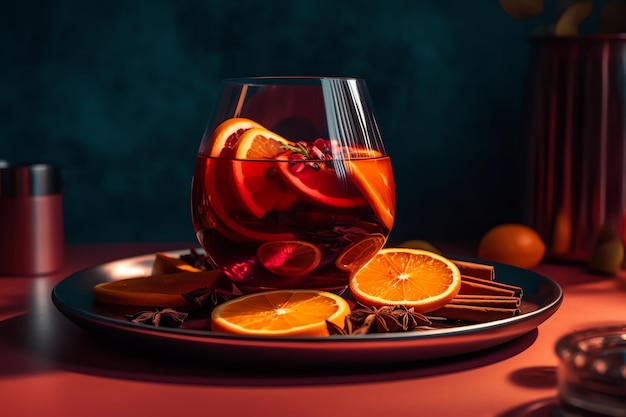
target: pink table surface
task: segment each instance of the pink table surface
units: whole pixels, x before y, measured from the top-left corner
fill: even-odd
[[[165,250],[184,249],[197,246],[193,243],[96,244],[69,245],[66,266],[59,273],[44,277],[0,277],[0,415],[5,417],[20,416],[189,416],[193,415],[230,416],[384,416],[395,415],[452,416],[550,416],[556,394],[556,358],[553,345],[566,332],[605,322],[626,321],[626,295],[622,279],[602,277],[586,273],[581,266],[544,263],[534,270],[557,281],[564,289],[564,300],[559,310],[536,330],[506,344],[477,353],[430,362],[348,369],[291,369],[287,366],[271,369],[243,369],[227,364],[212,368],[205,365],[197,367],[190,363],[155,358],[102,344],[64,317],[52,304],[50,295],[54,285],[69,275],[87,267],[122,258]]]

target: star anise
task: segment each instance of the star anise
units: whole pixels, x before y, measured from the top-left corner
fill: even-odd
[[[354,335],[367,334],[371,326],[371,322],[375,319],[373,315],[365,319],[365,322],[359,325],[355,325],[354,321],[350,319],[350,315],[346,317],[344,326],[343,328],[332,322],[326,321],[327,328],[330,335]]]
[[[184,329],[206,330],[210,329],[211,313],[214,307],[223,302],[235,298],[238,294],[233,285],[233,291],[229,291],[222,288],[210,288],[204,287],[181,295],[191,304],[196,307],[190,311],[190,317],[180,327]]]
[[[156,309],[155,311],[143,311],[130,315],[124,315],[128,320],[134,323],[151,324],[156,327],[160,326],[167,327],[179,327],[189,315],[186,313],[177,311],[171,308],[165,308],[161,310]]]
[[[183,254],[178,257],[190,265],[202,270],[210,270],[214,269],[213,265],[209,259],[208,255],[198,253],[195,249],[190,249],[188,254]]]
[[[415,311],[412,307],[408,308],[404,306],[386,306],[379,308],[360,305],[346,317],[344,328],[338,326],[327,322],[327,326],[330,334],[354,335],[359,334],[373,333],[404,332],[417,329],[418,327],[430,325],[431,321],[422,314]]]
[[[206,309],[211,310],[217,305],[223,302],[231,299],[236,296],[233,292],[218,288],[213,288],[203,287],[181,295],[191,304],[202,310]]]

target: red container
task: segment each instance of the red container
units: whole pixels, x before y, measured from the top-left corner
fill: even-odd
[[[531,39],[532,53],[529,69],[529,81],[526,106],[531,152],[531,186],[529,214],[530,225],[536,229],[546,242],[548,257],[579,261],[587,259],[600,232],[626,239],[625,217],[626,209],[626,35],[596,35],[569,37],[537,37]]]
[[[0,167],[0,275],[36,275],[54,272],[63,267],[65,252],[62,194],[62,182],[59,169],[50,165],[39,164],[35,165],[27,165]]]

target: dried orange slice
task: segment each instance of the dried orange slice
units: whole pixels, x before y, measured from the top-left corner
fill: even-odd
[[[350,313],[350,307],[347,301],[335,294],[323,291],[313,290],[275,290],[246,295],[227,301],[219,305],[212,311],[211,320],[211,331],[260,336],[328,336],[326,320],[342,327],[344,326],[345,317]]]
[[[380,157],[369,159],[346,159],[344,162],[351,177],[357,187],[363,194],[378,218],[387,229],[391,230],[394,222],[395,206],[395,190],[393,173],[389,157],[383,157],[379,153]]]
[[[185,271],[193,272],[197,272],[201,271],[200,269],[195,267],[180,259],[163,252],[157,252],[153,264],[152,275],[157,275],[175,273]]]
[[[262,244],[257,251],[257,258],[262,265],[271,272],[279,276],[292,277],[301,277],[306,275],[313,271],[319,264],[321,259],[321,252],[318,247],[310,243],[303,241],[292,240],[288,241],[273,241]]]
[[[262,218],[266,213],[285,201],[285,199],[294,201],[295,194],[286,192],[285,186],[276,173],[275,162],[271,161],[278,155],[285,152],[285,146],[294,146],[294,143],[264,128],[254,128],[244,132],[235,145],[234,155],[237,160],[233,162],[233,176],[239,199],[249,213],[256,218]]]
[[[461,287],[461,277],[458,267],[450,260],[442,256],[429,251],[407,248],[387,248],[381,250],[364,266],[351,276],[349,286],[352,294],[357,301],[369,306],[402,305],[413,308],[419,312],[424,313],[436,310],[446,304],[455,297]]]
[[[335,260],[335,264],[340,270],[347,271],[354,271],[361,267],[371,259],[383,246],[386,240],[382,234],[372,234],[353,242],[345,248]]]
[[[230,156],[233,147],[244,132],[252,128],[261,128],[262,126],[258,123],[246,118],[230,118],[221,123],[214,131],[209,142],[211,144],[210,156],[215,157],[226,157]]]
[[[217,270],[197,272],[182,272],[124,279],[97,284],[94,288],[94,293],[96,300],[105,303],[138,306],[165,307],[179,307],[189,305],[181,294],[205,287],[212,288],[223,275],[223,271]]]

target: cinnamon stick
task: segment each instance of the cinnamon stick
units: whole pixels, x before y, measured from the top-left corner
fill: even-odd
[[[518,286],[506,284],[501,282],[488,280],[466,275],[461,276],[462,283],[471,283],[480,284],[481,286],[486,286],[500,289],[512,292],[514,296],[522,297],[523,293],[523,289]],[[477,287],[482,288],[484,287]]]
[[[446,305],[435,311],[428,313],[428,316],[435,317],[439,316],[448,319],[476,322],[486,322],[513,317],[520,314],[520,310],[516,308],[503,308],[491,307],[473,306],[453,304],[446,304]]]
[[[475,282],[468,280],[462,278],[461,283],[461,287],[458,294],[474,294],[491,295],[510,296],[514,296],[516,295],[514,290],[479,282]],[[491,280],[487,282],[492,283]]]
[[[465,261],[450,259],[457,267],[462,275],[470,276],[484,279],[493,281],[495,278],[495,267],[491,265],[482,264],[474,262]]]
[[[454,298],[463,298],[481,300],[502,299],[506,300],[507,299],[519,299],[520,297],[513,296],[499,295],[476,294],[459,294]]]
[[[521,287],[495,281],[495,267],[488,265],[472,262],[452,260],[461,272],[461,287],[457,296],[444,306],[435,311],[428,313],[429,316],[438,317],[455,320],[474,322],[485,322],[513,317],[521,313],[519,308],[523,291]]]
[[[485,307],[508,308],[517,309],[521,303],[521,299],[517,297],[481,295],[460,295],[451,300],[449,304],[462,305]]]

